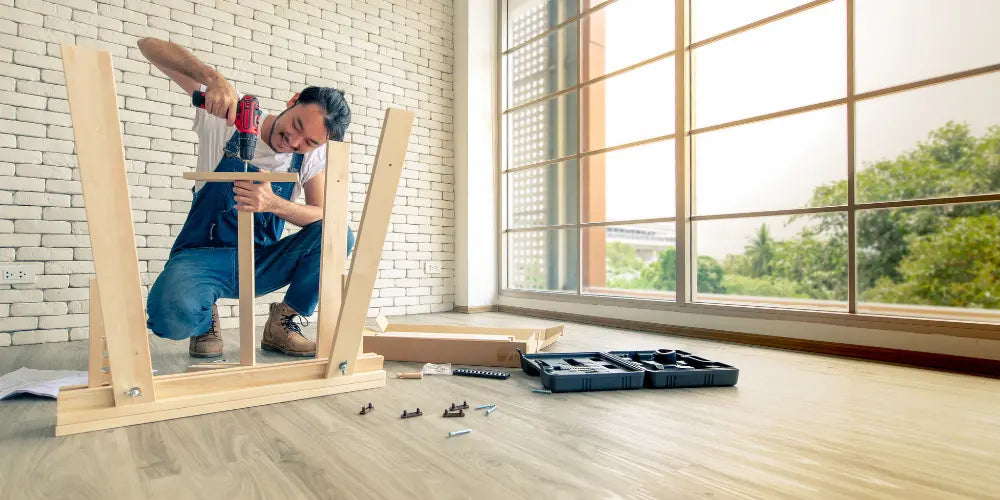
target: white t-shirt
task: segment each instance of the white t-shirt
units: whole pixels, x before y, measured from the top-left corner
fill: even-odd
[[[225,120],[210,114],[205,109],[197,108],[192,128],[199,136],[199,144],[196,170],[200,172],[213,172],[223,157],[226,144],[236,131],[235,125],[228,125]],[[291,165],[293,153],[276,153],[266,143],[262,136],[257,140],[254,159],[249,162],[263,171],[287,172]],[[299,173],[299,179],[293,190],[291,201],[295,201],[301,193],[301,186],[326,167],[326,144],[324,143],[304,155]],[[201,189],[205,182],[198,181],[195,190]],[[261,124],[268,113],[262,109]],[[205,91],[206,87],[203,85],[200,90]],[[237,92],[241,98],[242,93]]]

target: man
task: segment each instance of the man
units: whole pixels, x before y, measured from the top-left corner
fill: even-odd
[[[167,263],[151,289],[147,301],[148,326],[157,336],[178,340],[190,338],[189,355],[204,358],[221,356],[224,351],[215,301],[221,297],[238,298],[237,211],[255,212],[255,292],[259,296],[289,285],[283,302],[271,304],[260,347],[293,356],[315,356],[315,342],[303,336],[296,318],[312,315],[318,302],[322,212],[327,140],[342,141],[352,115],[341,91],[323,87],[310,87],[294,95],[280,115],[264,114],[261,119],[260,133],[250,171],[298,172],[300,181],[284,183],[196,183],[190,212],[172,248]],[[197,171],[244,171],[244,162],[237,158],[236,106],[241,94],[219,73],[176,44],[152,38],[142,38],[137,44],[143,55],[189,95],[199,89],[205,93],[205,109],[197,109],[193,127],[199,139]],[[280,239],[285,220],[302,228],[299,232]],[[295,203],[301,189],[305,194],[306,204]],[[353,235],[348,228],[348,254],[353,246]]]

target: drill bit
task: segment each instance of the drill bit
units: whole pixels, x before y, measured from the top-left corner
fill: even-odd
[[[244,162],[244,173],[248,172],[248,163],[245,159]]]

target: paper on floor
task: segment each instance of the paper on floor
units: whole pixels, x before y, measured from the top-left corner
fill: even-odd
[[[61,386],[88,384],[88,375],[86,371],[64,370],[40,370],[23,367],[16,371],[0,376],[0,400],[13,395],[24,393],[53,398],[57,398]]]
[[[426,363],[421,369],[421,373],[425,375],[452,375],[451,363],[443,364]]]

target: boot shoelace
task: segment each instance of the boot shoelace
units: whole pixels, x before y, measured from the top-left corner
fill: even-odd
[[[301,318],[302,326],[308,326],[309,322],[307,318],[296,313],[282,317],[282,325],[290,331],[292,331],[301,335],[301,329],[299,324],[295,322],[295,318],[297,317]]]

